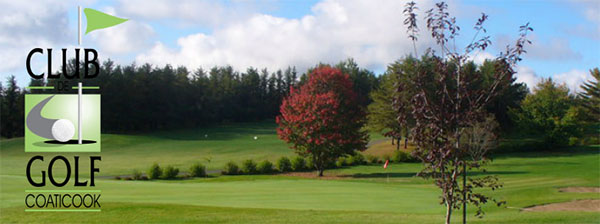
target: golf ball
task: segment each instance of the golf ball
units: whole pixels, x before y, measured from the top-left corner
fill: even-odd
[[[54,139],[60,142],[66,142],[68,141],[74,136],[75,130],[73,123],[68,120],[64,119],[60,119],[56,121],[55,121],[52,126],[52,135]]]
[[[256,136],[254,136],[254,140],[257,140],[259,138]]]

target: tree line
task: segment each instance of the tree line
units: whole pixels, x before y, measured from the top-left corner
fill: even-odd
[[[69,85],[76,85],[81,80],[85,86],[100,86],[99,90],[84,90],[86,94],[101,94],[101,127],[103,133],[129,133],[204,126],[219,123],[256,121],[275,118],[279,113],[279,107],[284,97],[289,94],[291,88],[296,87],[307,80],[307,73],[299,73],[294,66],[272,72],[265,69],[248,68],[242,72],[234,70],[231,66],[219,66],[206,70],[201,68],[191,71],[184,67],[174,67],[170,65],[158,67],[147,64],[139,66],[134,64],[123,66],[115,64],[111,59],[100,64],[100,73],[95,79],[68,80],[64,78],[44,80],[31,80],[28,86],[57,86],[59,82],[69,81]],[[24,95],[28,93],[45,94],[67,93],[76,94],[76,90],[59,91],[55,89],[42,90],[25,88],[17,86],[15,76],[10,76],[4,87],[0,82],[1,128],[1,136],[7,138],[24,136]],[[379,86],[379,78],[369,70],[359,67],[352,58],[334,65],[351,76],[355,90],[359,95],[359,104],[365,107],[371,102],[368,94]],[[75,70],[75,61],[71,60],[67,65],[67,73],[72,74]]]

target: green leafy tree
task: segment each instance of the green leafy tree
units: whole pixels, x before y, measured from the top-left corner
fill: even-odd
[[[541,81],[533,90],[533,94],[527,95],[521,106],[521,110],[513,110],[513,116],[522,129],[526,130],[532,133],[539,133],[543,134],[545,142],[551,147],[566,145],[570,137],[575,137],[580,136],[582,131],[580,123],[583,115],[580,107],[576,106],[573,95],[569,95],[569,89],[564,85],[558,85],[550,78]]]

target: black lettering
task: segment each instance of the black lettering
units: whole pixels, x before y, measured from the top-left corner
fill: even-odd
[[[90,156],[90,175],[91,181],[90,186],[95,186],[94,181],[94,173],[96,173],[100,171],[100,169],[95,167],[94,162],[95,160],[101,161],[101,157],[99,156]]]
[[[97,59],[97,51],[93,49],[84,49],[84,55],[85,53],[84,60],[84,64],[85,68],[84,69],[84,78],[95,78],[99,73],[100,68]],[[91,64],[95,66],[95,70],[93,74],[92,75],[88,74],[89,64]],[[88,54],[90,51],[93,55],[93,59],[91,60],[88,59]]]
[[[49,165],[48,168],[48,176],[50,180],[50,181],[54,186],[61,187],[65,185],[66,185],[70,178],[71,173],[71,169],[70,165],[68,161],[65,157],[61,156],[56,156],[51,160]],[[63,161],[65,163],[66,167],[66,172],[67,170],[66,176],[64,181],[60,183],[57,183],[54,179],[52,171],[53,171],[53,166],[56,160],[60,160],[59,159]]]
[[[39,75],[34,74],[32,70],[31,69],[31,59],[33,55],[33,54],[38,53],[43,54],[43,50],[40,48],[33,48],[29,53],[26,60],[26,68],[29,75],[34,79],[42,79],[44,75],[44,73],[43,73]]]
[[[87,181],[83,182],[79,182],[79,156],[75,156],[74,158],[75,162],[75,186],[85,186],[87,185]],[[93,176],[93,173],[92,174]]]
[[[43,157],[39,155],[32,157],[29,161],[27,165],[26,171],[26,175],[28,180],[31,185],[37,187],[41,187],[45,186],[45,171],[41,171],[42,177],[42,181],[41,183],[37,183],[32,180],[31,173],[31,166],[33,162],[34,161],[39,159],[39,160],[43,161]]]
[[[79,78],[79,53],[80,49],[76,48],[75,51],[75,70],[74,74],[70,75],[69,74],[67,70],[68,65],[67,58],[67,49],[63,48],[62,51],[62,67],[63,75],[68,79]]]

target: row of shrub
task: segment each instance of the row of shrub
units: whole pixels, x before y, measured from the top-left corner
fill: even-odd
[[[227,163],[222,171],[223,175],[239,175],[266,174],[281,173],[295,171],[297,172],[314,170],[312,158],[296,157],[290,159],[284,156],[279,159],[275,164],[267,160],[262,161],[258,164],[251,159],[243,161],[239,167],[235,162],[231,161]],[[403,151],[396,151],[391,155],[386,155],[381,158],[373,155],[364,155],[360,153],[350,156],[337,158],[338,160],[330,162],[326,168],[330,169],[348,166],[352,166],[372,164],[379,164],[383,163],[387,160],[398,163],[405,162],[418,162],[418,160],[408,153]],[[160,167],[158,163],[154,163],[149,169],[145,177],[139,170],[134,170],[132,177],[124,178],[128,180],[166,179],[175,179],[179,177],[180,170],[173,166]],[[196,163],[190,167],[189,172],[185,177],[206,177],[206,167],[200,163]]]
[[[228,162],[222,171],[222,174],[227,175],[240,175],[263,174],[281,173],[295,171],[311,171],[315,169],[311,158],[295,157],[290,160],[289,158],[284,156],[279,159],[275,164],[267,160],[257,163],[250,159],[242,162],[240,167],[237,163],[232,161]],[[381,164],[387,160],[398,163],[405,162],[419,162],[419,160],[411,155],[412,154],[402,151],[395,151],[393,155],[387,155],[382,158],[372,155],[363,156],[365,155],[358,153],[354,155],[345,157],[340,157],[337,161],[333,161],[326,165],[328,169],[350,166],[373,164]]]
[[[126,180],[137,180],[160,179],[175,179],[179,177],[180,170],[173,166],[166,166],[164,169],[157,164],[159,163],[154,163],[149,169],[146,176],[143,175],[141,171],[137,170],[133,170],[133,174],[131,177],[123,178]],[[189,174],[184,177],[207,177],[206,171],[206,167],[200,163],[196,163],[190,167]],[[117,176],[116,179],[121,179],[121,177]]]

